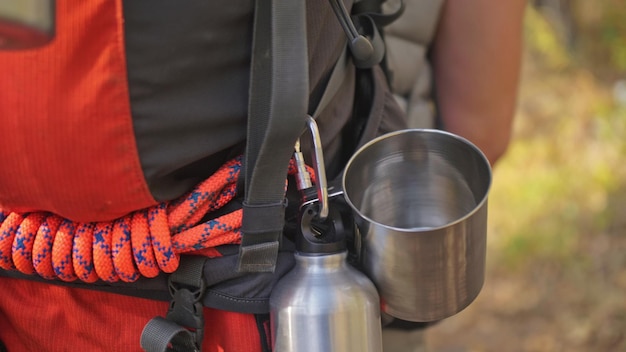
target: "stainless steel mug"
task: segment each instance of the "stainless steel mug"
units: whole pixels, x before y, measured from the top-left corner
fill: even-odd
[[[470,304],[481,290],[484,280],[486,244],[487,198],[491,182],[491,170],[489,162],[480,150],[464,138],[439,130],[413,129],[389,133],[371,141],[356,152],[347,164],[342,181],[344,196],[354,213],[359,233],[361,263],[365,271],[375,284],[381,296],[383,312],[400,319],[419,322],[435,321],[456,314]]]
[[[55,0],[0,0],[0,49],[28,49],[41,46],[49,42],[53,39],[55,30]]]

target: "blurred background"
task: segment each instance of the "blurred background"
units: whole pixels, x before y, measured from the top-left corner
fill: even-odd
[[[493,186],[490,193],[487,274],[485,285],[477,300],[465,310],[428,330],[426,338],[430,351],[626,351],[626,0],[535,0],[528,3],[525,19],[525,51],[514,137],[507,155],[495,166]]]

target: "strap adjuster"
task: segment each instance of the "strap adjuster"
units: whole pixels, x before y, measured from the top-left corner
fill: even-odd
[[[166,319],[176,323],[189,331],[193,337],[195,345],[199,348],[202,342],[204,331],[204,323],[203,306],[201,301],[205,291],[204,279],[202,279],[202,286],[198,287],[194,287],[184,286],[172,280],[172,276],[170,276],[169,283],[169,288],[172,298],[166,317]]]
[[[206,257],[194,256],[186,256],[181,258],[180,267],[168,277],[168,287],[172,297],[166,318],[156,317],[149,321],[142,333],[140,342],[143,349],[148,352],[190,351],[200,351],[204,334],[204,320],[202,300],[206,289],[206,282],[203,274]]]

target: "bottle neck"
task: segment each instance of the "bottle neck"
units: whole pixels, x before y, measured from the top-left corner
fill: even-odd
[[[330,254],[314,255],[296,252],[295,255],[296,265],[299,269],[309,271],[322,271],[337,270],[347,265],[347,251],[344,251],[336,253]]]

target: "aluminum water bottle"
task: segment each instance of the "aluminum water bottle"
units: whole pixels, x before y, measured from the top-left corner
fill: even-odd
[[[363,274],[348,264],[343,222],[331,207],[331,213],[326,221],[317,221],[314,208],[309,208],[301,218],[300,231],[299,236],[296,240],[295,267],[275,286],[270,299],[270,309],[273,352],[382,352],[382,337],[379,295],[373,283]]]

